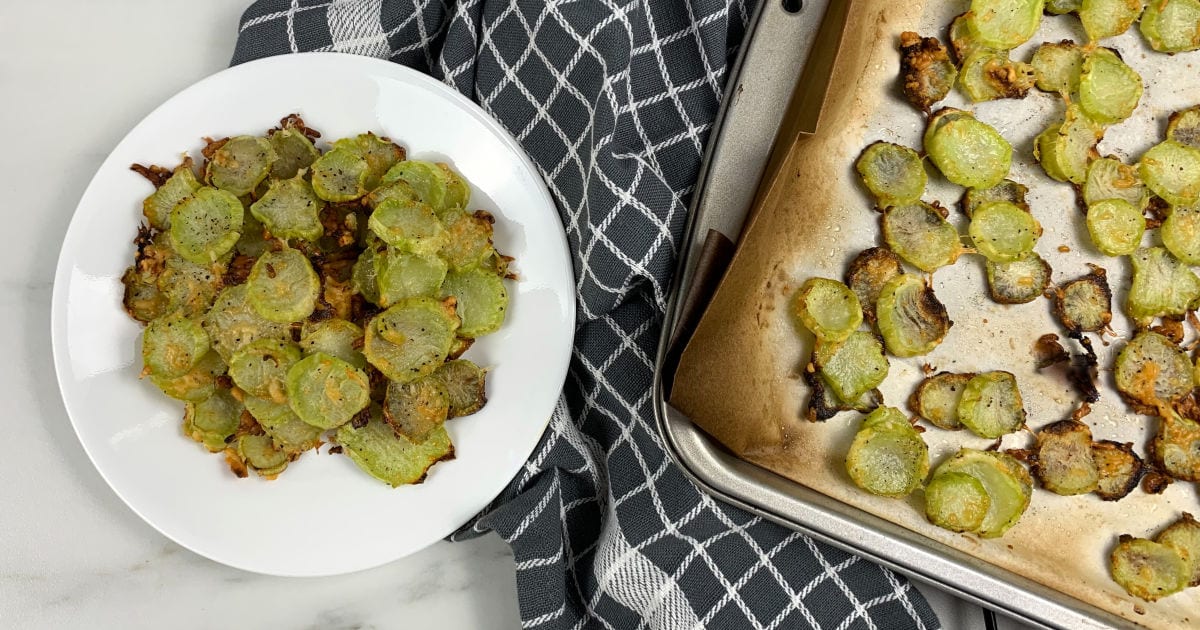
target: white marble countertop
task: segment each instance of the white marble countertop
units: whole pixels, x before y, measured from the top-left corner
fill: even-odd
[[[461,544],[440,543],[406,559],[375,570],[335,578],[289,579],[260,576],[224,567],[185,550],[154,531],[125,506],[94,471],[69,425],[52,372],[49,332],[51,283],[61,239],[80,195],[111,147],[146,114],[176,91],[228,65],[244,0],[155,0],[26,2],[0,1],[0,118],[6,150],[0,151],[0,206],[8,239],[0,248],[0,345],[6,356],[0,363],[0,430],[9,444],[0,465],[0,628],[210,628],[220,618],[238,627],[317,628],[425,627],[506,629],[519,627],[512,556],[506,544],[494,535]]]
[[[260,576],[224,567],[185,550],[154,531],[123,504],[94,471],[69,425],[53,374],[49,333],[51,284],[62,236],[81,193],[111,147],[150,110],[179,90],[229,64],[240,14],[249,0],[68,0],[44,2],[0,2],[0,212],[5,222],[0,257],[0,402],[0,430],[9,445],[0,458],[0,625],[6,628],[206,628],[219,619],[241,627],[322,628],[420,627],[505,629],[519,627],[512,555],[505,543],[493,535],[465,543],[440,543],[406,559],[375,570],[335,578],[291,579]],[[983,628],[979,610],[926,588],[947,629]]]

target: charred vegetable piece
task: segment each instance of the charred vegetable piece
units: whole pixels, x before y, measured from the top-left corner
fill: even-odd
[[[254,136],[238,136],[229,139],[216,150],[206,166],[206,179],[212,185],[237,197],[249,194],[267,177],[277,156],[271,144],[266,138]]]
[[[157,287],[157,280],[155,276],[149,273],[139,272],[136,266],[130,266],[122,276],[123,294],[122,304],[128,314],[134,319],[142,323],[146,323],[163,315],[167,308],[167,299]]]
[[[998,50],[1007,50],[1015,48],[1031,38],[1040,24],[1044,6],[1044,0],[971,0],[968,25],[973,38],[984,46]]]
[[[958,413],[958,407],[967,384],[975,375],[971,373],[958,373],[942,372],[926,378],[920,383],[909,399],[909,406],[922,418],[943,429],[954,430],[962,428]]]
[[[1094,403],[1100,400],[1100,393],[1097,386],[1099,361],[1090,339],[1081,334],[1077,340],[1084,350],[1072,356],[1067,375],[1071,384],[1082,400],[1087,403]]]
[[[218,389],[210,396],[198,402],[185,404],[184,431],[189,437],[205,446],[210,452],[218,452],[225,449],[227,439],[234,434],[238,427],[241,413],[244,408],[240,402],[235,399],[227,389]]]
[[[902,274],[888,282],[882,290],[876,308],[879,328],[889,352],[898,357],[907,357],[925,354],[940,344],[953,324],[948,315],[944,306],[935,296],[932,289],[924,280],[910,274]]]
[[[958,109],[951,107],[942,107],[931,115],[927,122],[925,132],[923,136],[923,145],[927,147],[931,142],[935,134],[944,128],[947,123],[962,120],[973,120],[974,116],[971,112]]]
[[[442,224],[429,205],[419,202],[406,202],[395,200],[388,200],[379,205],[370,216],[369,225],[372,232],[389,245],[398,249],[422,255],[435,255],[447,240],[447,236]]]
[[[1081,6],[1082,0],[1046,0],[1045,12],[1054,15],[1063,15],[1078,11]]]
[[[354,201],[367,193],[367,181],[370,175],[369,163],[356,152],[343,148],[334,148],[323,155],[312,164],[311,184],[315,193],[319,198],[332,202]]]
[[[1169,118],[1166,135],[1168,139],[1190,147],[1200,149],[1200,105],[1173,113]],[[1200,29],[1200,17],[1198,17],[1197,28]]]
[[[448,416],[450,407],[449,394],[445,385],[441,380],[431,376],[408,383],[388,382],[383,409],[384,417],[397,434],[419,443],[428,438],[433,431],[442,426]]]
[[[485,213],[469,213],[461,209],[451,208],[442,213],[441,219],[448,238],[437,254],[448,263],[450,268],[459,271],[474,267],[482,266],[487,259],[495,253],[492,241],[493,229],[491,216]]]
[[[1034,67],[1026,63],[1009,59],[1007,53],[988,50],[980,50],[973,53],[964,61],[962,71],[958,78],[959,84],[973,103],[1007,98],[1017,99],[1024,98],[1035,84],[1037,75]]]
[[[390,379],[402,382],[409,382],[430,374],[444,362],[459,326],[459,319],[452,303],[442,302],[429,298],[410,298],[390,307],[372,319],[366,329],[364,353],[368,361]]]
[[[846,283],[855,294],[862,308],[864,319],[873,324],[876,320],[875,307],[880,293],[887,282],[903,272],[901,261],[891,250],[883,247],[873,247],[859,253],[850,264],[846,277]]]
[[[181,376],[192,370],[210,349],[209,336],[199,324],[179,313],[175,313],[154,320],[144,329],[142,355],[145,366],[155,376],[169,378]]]
[[[1165,315],[1182,315],[1195,306],[1200,297],[1200,278],[1165,249],[1160,247],[1138,249],[1131,257],[1133,272],[1132,284],[1127,297],[1126,313],[1137,321]]]
[[[1125,201],[1139,211],[1148,203],[1148,193],[1139,176],[1136,168],[1125,164],[1115,157],[1104,157],[1092,161],[1088,168],[1086,180],[1083,186],[1084,199],[1090,211],[1093,205],[1103,200],[1118,199]]]
[[[913,149],[891,143],[879,141],[868,146],[859,157],[855,165],[861,180],[875,198],[877,206],[881,208],[918,202],[924,192],[927,178],[921,158]]]
[[[1176,479],[1187,481],[1200,481],[1200,424],[1168,408],[1161,418],[1159,429],[1151,444],[1152,457],[1159,469]]]
[[[1108,326],[1112,319],[1111,304],[1111,293],[1104,269],[1093,265],[1090,273],[1056,288],[1055,314],[1066,329],[1073,334],[1085,332],[1099,332]]]
[[[900,37],[901,69],[903,92],[908,101],[927,113],[932,105],[946,97],[953,86],[957,71],[950,59],[946,49],[937,38],[923,37],[914,32],[906,31]]]
[[[192,370],[178,377],[162,377],[151,374],[150,381],[168,396],[180,400],[191,402],[201,402],[212,396],[217,389],[216,384],[216,378],[226,372],[227,366],[216,352],[209,351]]]
[[[1183,322],[1186,317],[1164,317],[1161,321],[1159,325],[1151,326],[1149,330],[1156,332],[1165,336],[1173,343],[1180,346],[1184,340],[1184,333]],[[1197,405],[1197,410],[1200,411],[1200,405]]]
[[[483,408],[487,401],[485,387],[486,372],[471,361],[462,359],[448,361],[437,369],[431,377],[440,381],[446,386],[449,402],[449,417],[452,418],[470,415]]]
[[[1035,70],[1037,88],[1047,92],[1057,92],[1065,97],[1078,90],[1081,71],[1083,63],[1083,53],[1080,47],[1069,39],[1056,43],[1043,43],[1035,52],[1031,60],[1031,64]]]
[[[1033,474],[1044,488],[1056,494],[1067,496],[1088,493],[1097,489],[1099,481],[1099,470],[1093,456],[1091,431],[1087,425],[1075,420],[1063,420],[1044,427],[1037,433],[1037,443],[1031,469]]]
[[[1186,353],[1164,336],[1151,330],[1138,333],[1121,351],[1115,361],[1114,374],[1117,388],[1122,395],[1136,402],[1153,407],[1160,403],[1171,403],[1190,392],[1194,385],[1193,367]]]
[[[1011,262],[996,263],[989,260],[985,263],[990,296],[995,302],[1003,304],[1020,304],[1032,302],[1044,293],[1051,281],[1051,267],[1034,251],[1019,259]]]
[[[952,21],[949,28],[949,35],[951,46],[960,65],[973,53],[979,50],[988,48],[978,43],[972,35],[968,24],[970,17],[966,12],[955,17]]]
[[[359,326],[343,319],[336,318],[318,322],[306,322],[303,327],[300,347],[306,355],[321,352],[340,359],[358,368],[362,369],[366,367],[366,360],[361,351],[355,348],[357,342],[362,340],[365,333]]]
[[[928,448],[922,438],[899,410],[889,407],[880,407],[866,417],[852,442],[846,457],[846,469],[855,484],[873,494],[891,497],[904,497],[921,485],[929,471]]]
[[[279,251],[266,253],[257,260],[250,273],[247,282],[247,301],[259,316],[273,322],[288,323],[304,319],[313,313],[320,290],[320,281],[307,257],[299,250],[286,248]]]
[[[1026,417],[1022,397],[1015,378],[1010,372],[994,371],[977,374],[968,381],[958,405],[958,414],[960,423],[973,433],[981,437],[993,439],[1012,432],[1024,426]]]
[[[1180,591],[1187,585],[1188,573],[1187,564],[1173,548],[1149,540],[1123,536],[1110,555],[1110,569],[1114,580],[1129,594],[1147,601],[1154,601]]]
[[[477,268],[464,271],[452,272],[447,274],[441,288],[442,297],[451,297],[455,299],[457,313],[461,321],[461,325],[457,332],[459,336],[473,338],[492,333],[498,330],[504,321],[508,302],[508,295],[501,277],[489,271]],[[849,292],[850,297],[854,298],[853,292]]]
[[[949,181],[964,186],[978,188],[989,188],[1001,182],[1008,174],[1012,156],[1012,147],[994,128],[964,112],[957,112],[952,119],[931,119],[930,128],[925,137],[925,149],[931,160]]]
[[[320,211],[324,208],[325,202],[316,195],[308,181],[300,175],[291,179],[273,180],[266,194],[250,206],[250,212],[256,218],[270,231],[272,237],[286,239],[297,238],[315,242],[325,233],[319,218]]]
[[[434,297],[438,295],[446,278],[448,267],[446,262],[437,256],[416,254],[389,249],[374,256],[375,278],[378,288],[378,293],[375,302],[382,307],[386,307],[408,298],[421,296]]]
[[[873,389],[865,394],[857,400],[848,402],[843,401],[829,390],[825,390],[828,396],[828,401],[835,413],[839,411],[857,411],[861,413],[869,413],[882,406],[884,402],[882,394],[879,389]]]
[[[1179,143],[1173,140],[1167,140],[1148,150],[1142,157],[1139,163],[1139,173],[1148,188],[1168,203],[1178,206],[1187,206],[1200,201],[1200,149]]]
[[[1011,456],[1002,453],[964,448],[940,465],[934,472],[934,479],[950,473],[961,473],[974,478],[981,484],[988,499],[987,510],[980,525],[973,531],[985,538],[1000,537],[1017,522],[1027,507],[1032,493],[1032,481],[1027,471]],[[965,497],[971,502],[965,505],[947,506],[943,513],[956,509],[968,512],[962,520],[969,520],[969,513],[978,509],[979,500],[972,492],[965,492]],[[936,524],[941,524],[936,520],[930,519]]]
[[[858,328],[864,318],[859,300],[855,293],[839,281],[817,277],[807,279],[797,293],[793,301],[793,311],[798,322],[820,339],[833,342],[842,341]]]
[[[397,180],[376,187],[362,199],[372,210],[390,200],[406,203],[420,203],[421,199],[414,189],[406,181]]]
[[[1104,124],[1118,123],[1129,117],[1136,108],[1143,91],[1142,78],[1111,50],[1106,48],[1097,48],[1085,56],[1081,71],[1079,85],[1079,103],[1082,110],[1091,120]],[[1085,0],[1085,6],[1096,0]],[[1110,2],[1114,0],[1098,0],[1102,2]]]
[[[497,251],[493,250],[480,266],[480,268],[491,272],[502,278],[511,279],[515,279],[519,276],[509,270],[513,259]]]
[[[1012,262],[1025,257],[1032,252],[1033,248],[1042,232],[1041,226],[1028,211],[1008,202],[999,201],[982,204],[972,215],[968,231],[977,250],[989,260],[998,263]]]
[[[474,338],[458,337],[457,337],[452,341],[450,349],[448,353],[448,360],[452,361],[459,358],[469,350],[474,343]]]
[[[344,319],[361,317],[363,313],[368,307],[354,299],[355,294],[350,276],[353,268],[345,261],[334,264],[319,260],[318,264],[324,263],[322,282],[323,286],[317,306],[310,318],[314,321],[320,321],[328,318],[335,317]]]
[[[393,165],[405,158],[405,150],[385,138],[381,138],[369,132],[350,138],[343,138],[336,141],[333,145],[334,149],[344,149],[357,155],[366,161],[368,174],[364,186],[369,190],[375,189],[379,184],[382,177]]]
[[[445,198],[445,180],[434,163],[421,160],[406,160],[396,164],[386,172],[381,181],[385,184],[400,181],[406,182],[417,195],[418,199],[432,206],[440,208]]]
[[[1155,537],[1157,542],[1173,549],[1184,560],[1188,570],[1188,586],[1200,586],[1200,525],[1191,514],[1184,512],[1179,519]]]
[[[469,199],[469,188],[459,176],[445,164],[416,160],[405,160],[396,164],[382,177],[382,182],[387,183],[402,180],[410,185],[422,201],[432,207],[434,211],[439,213],[450,208],[464,207]]]
[[[971,188],[967,189],[960,201],[960,206],[965,214],[969,217],[973,216],[976,209],[986,203],[1000,201],[1011,203],[1028,211],[1028,205],[1026,201],[1027,187],[1010,179],[1004,179],[998,185],[984,189]]]
[[[1048,333],[1039,337],[1034,343],[1031,349],[1031,354],[1036,360],[1035,366],[1038,371],[1062,363],[1070,362],[1071,356],[1059,341],[1059,335],[1052,333]]]
[[[238,198],[226,191],[204,186],[175,206],[171,213],[171,222],[169,230],[172,249],[188,261],[198,264],[210,264],[231,250],[239,239],[243,223],[244,209]]]
[[[886,377],[889,369],[889,363],[883,351],[883,346],[873,334],[863,331],[855,331],[847,339],[840,341],[818,341],[814,350],[814,362],[820,371],[821,376],[841,401],[855,401],[881,384]]]
[[[286,403],[277,403],[248,395],[244,400],[245,407],[274,442],[277,447],[290,454],[297,454],[320,446],[324,430],[302,421]]]
[[[437,170],[437,174],[445,183],[446,190],[445,195],[442,199],[442,204],[437,209],[439,213],[452,208],[465,208],[470,201],[470,187],[465,179],[447,164],[443,161],[432,164]]]
[[[884,239],[890,249],[921,270],[931,272],[943,266],[953,264],[963,251],[957,231],[934,206],[921,202],[889,207],[884,212],[882,219]]]
[[[1096,147],[1103,135],[1103,129],[1082,113],[1078,105],[1073,104],[1068,107],[1063,123],[1051,125],[1035,140],[1034,155],[1049,176],[1058,181],[1083,184],[1086,179],[1089,161],[1099,156]]]
[[[269,142],[276,155],[276,160],[272,163],[270,175],[275,179],[284,180],[294,178],[301,169],[307,169],[319,158],[320,154],[308,137],[298,130],[291,128],[273,130],[268,137]]]
[[[1167,218],[1160,227],[1159,233],[1164,246],[1179,260],[1190,265],[1200,264],[1200,203],[1195,206],[1176,206],[1172,208]]]
[[[988,513],[991,502],[986,489],[979,479],[966,473],[965,472],[936,472],[925,488],[925,512],[929,521],[939,527],[957,532],[973,532],[981,527]]]
[[[270,245],[265,237],[266,228],[251,212],[245,212],[243,216],[243,226],[241,235],[234,248],[233,253],[255,258],[268,250]]]
[[[1137,19],[1141,15],[1143,8],[1143,0],[1082,0],[1078,14],[1086,32],[1092,41],[1097,41],[1124,33]]]
[[[856,400],[848,403],[839,398],[825,382],[814,363],[810,362],[805,367],[802,373],[804,379],[811,389],[811,394],[807,403],[803,416],[811,422],[818,422],[827,420],[842,411],[856,410],[867,414],[883,404],[882,394],[878,389],[872,390]]]
[[[293,364],[286,374],[286,385],[288,404],[301,420],[317,428],[328,429],[337,427],[347,422],[368,405],[370,388],[367,375],[361,370],[337,358],[318,352]]]
[[[204,316],[201,323],[211,338],[213,349],[225,360],[229,360],[235,352],[245,345],[257,339],[265,338],[290,339],[289,328],[286,324],[273,322],[260,316],[247,302],[247,288],[245,284],[224,289],[218,296],[214,305]]]
[[[801,415],[810,422],[823,422],[837,415],[839,412],[849,410],[849,406],[839,399],[825,383],[819,374],[814,364],[810,361],[805,367],[801,374],[810,388],[808,399]]]
[[[353,266],[351,280],[353,289],[369,302],[378,306],[380,302],[380,289],[378,274],[379,258],[384,255],[377,252],[374,246],[368,245],[363,251]]]
[[[357,428],[350,424],[341,425],[336,434],[336,441],[360,468],[372,476],[394,487],[402,485],[420,483],[424,480],[430,467],[439,462],[454,459],[454,448],[443,426],[435,429],[425,441],[417,443],[395,433],[390,425],[385,422],[377,409],[372,409],[370,420],[365,426]]]
[[[1086,222],[1092,242],[1098,250],[1107,255],[1114,256],[1133,254],[1140,245],[1146,226],[1145,218],[1139,210],[1123,199],[1106,199],[1089,205]]]
[[[222,285],[222,277],[219,270],[224,266],[220,263],[198,264],[173,255],[167,258],[157,281],[157,287],[162,296],[166,298],[165,312],[179,311],[188,316],[202,314],[212,305]]]
[[[285,378],[290,367],[301,359],[301,349],[293,342],[274,339],[259,339],[245,346],[231,357],[229,365],[229,375],[237,386],[252,396],[269,400],[276,403],[286,403]]]
[[[149,196],[143,201],[143,213],[151,227],[161,230],[168,229],[170,215],[175,206],[189,197],[203,186],[196,178],[191,158],[185,158],[180,165],[175,168],[171,176]]]
[[[244,464],[261,476],[267,479],[274,479],[285,470],[289,462],[287,453],[276,447],[271,437],[267,435],[241,435],[237,441],[237,455]]]
[[[1104,501],[1116,501],[1128,495],[1138,484],[1142,478],[1144,467],[1142,460],[1134,451],[1130,443],[1122,444],[1106,440],[1092,444],[1092,456],[1098,470],[1098,484],[1094,492]]]
[[[446,192],[442,206],[443,211],[455,208],[465,208],[471,200],[470,186],[464,178],[445,163],[437,163],[436,165],[446,182]]]
[[[1170,53],[1185,52],[1200,49],[1200,0],[1153,0],[1148,2],[1140,22],[1140,30],[1149,45],[1156,51]]]

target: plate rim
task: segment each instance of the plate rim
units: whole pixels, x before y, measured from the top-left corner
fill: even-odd
[[[72,257],[67,250],[77,238],[79,211],[132,134],[148,119],[177,102],[231,75],[254,72],[279,64],[308,63],[307,59],[327,59],[353,66],[355,72],[395,76],[413,82],[448,99],[488,129],[516,157],[522,168],[537,181],[536,196],[553,211],[556,227],[553,245],[560,262],[574,279],[574,263],[562,217],[542,173],[513,135],[476,103],[449,85],[425,73],[386,59],[342,52],[298,52],[264,57],[219,70],[184,87],[145,113],[124,134],[99,163],[73,208],[63,236],[55,266],[49,318],[52,359],[58,393],[73,432],[94,470],[125,506],[159,534],[200,557],[241,571],[280,577],[328,577],[362,572],[389,564],[426,549],[456,532],[473,518],[457,524],[440,537],[396,555],[388,555],[353,567],[308,572],[267,570],[200,550],[169,532],[145,515],[110,479],[81,433],[75,410],[66,393],[64,367],[69,358],[69,345],[66,340],[68,298],[66,294]],[[573,280],[569,299],[563,300],[564,319],[571,323],[562,333],[569,340],[551,368],[552,381],[565,383],[568,378],[578,314]],[[543,438],[562,396],[561,385],[559,396],[538,426],[537,438],[522,448],[521,462],[478,509],[476,514],[493,503],[520,472]]]

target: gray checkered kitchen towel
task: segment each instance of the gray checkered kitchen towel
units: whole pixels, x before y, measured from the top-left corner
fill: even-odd
[[[541,444],[505,492],[454,539],[494,530],[512,545],[516,560],[520,611],[524,628],[873,629],[937,628],[939,622],[923,598],[902,576],[716,501],[696,488],[671,462],[654,427],[650,397],[653,354],[690,195],[722,93],[726,70],[740,43],[755,0],[258,0],[244,14],[233,62],[302,51],[338,51],[381,57],[428,72],[475,100],[518,139],[540,170],[560,210],[573,255],[580,317],[567,387]]]

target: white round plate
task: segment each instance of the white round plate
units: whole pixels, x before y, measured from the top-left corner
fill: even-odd
[[[64,240],[53,291],[52,332],[55,366],[66,408],[77,434],[94,465],[117,494],[148,523],[179,544],[216,561],[250,571],[287,576],[331,575],[371,568],[410,554],[448,535],[487,505],[521,468],[545,429],[566,375],[574,326],[574,280],[562,225],[542,179],[512,137],[470,101],[434,79],[393,63],[358,56],[317,53],[267,58],[222,71],[182,91],[140,122],[105,160],[80,201]],[[275,481],[233,477],[221,456],[209,454],[181,433],[183,404],[161,394],[151,383],[140,380],[140,327],[123,312],[120,277],[134,256],[132,241],[141,218],[141,202],[153,187],[128,167],[133,163],[175,166],[185,150],[197,157],[203,138],[262,133],[293,112],[330,140],[371,130],[404,145],[412,158],[446,160],[472,183],[472,206],[494,213],[496,248],[514,257],[519,280],[509,283],[510,305],[504,327],[476,343],[465,356],[488,368],[488,404],[479,413],[447,422],[457,458],[434,466],[423,484],[393,489],[360,471],[348,457],[308,452]]]

